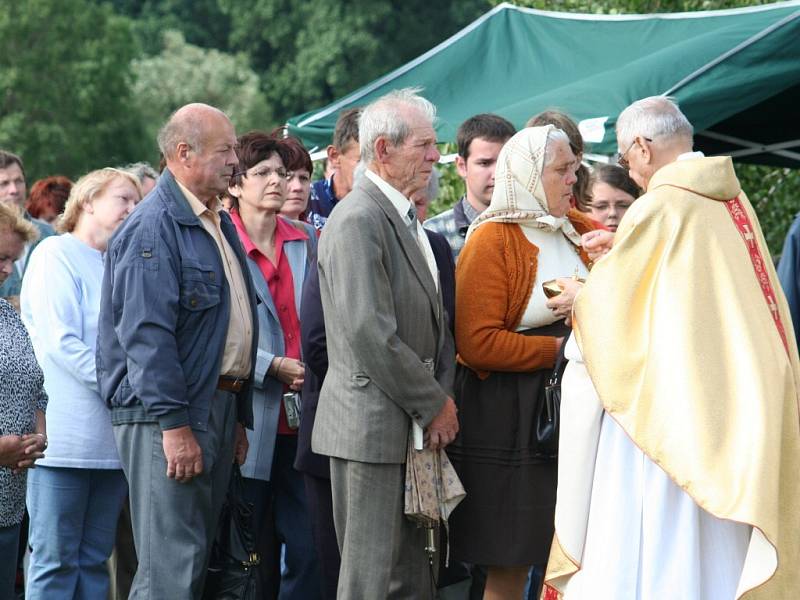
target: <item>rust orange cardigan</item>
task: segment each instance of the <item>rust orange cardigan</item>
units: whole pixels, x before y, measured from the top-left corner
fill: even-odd
[[[536,276],[538,248],[529,242],[518,224],[490,222],[480,226],[472,235],[458,257],[456,272],[456,344],[459,361],[477,372],[482,379],[491,371],[532,371],[553,366],[557,352],[556,338],[543,336],[526,336],[515,333],[527,306]],[[597,228],[596,224],[585,214],[573,209],[566,215],[580,234]],[[580,256],[585,265],[590,266],[589,259],[581,247]]]

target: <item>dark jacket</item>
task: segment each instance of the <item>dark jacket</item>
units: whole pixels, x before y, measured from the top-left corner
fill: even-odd
[[[112,423],[158,422],[163,430],[188,425],[197,430],[207,430],[210,402],[217,388],[231,308],[229,287],[216,242],[203,227],[169,171],[165,169],[156,187],[127,219],[111,239],[106,257],[99,319],[96,363],[100,394],[112,410]],[[246,280],[253,319],[252,364],[256,362],[258,323],[255,308],[256,302],[242,247],[229,216],[222,212],[220,228],[236,254]],[[252,428],[252,370],[249,381],[237,395],[238,420]]]
[[[787,299],[792,319],[796,339],[800,344],[800,214],[792,224],[786,237],[777,270],[779,280]]]
[[[295,466],[297,470],[322,478],[329,478],[329,457],[316,454],[311,449],[311,439],[320,392],[328,367],[327,345],[316,257],[315,257],[305,281],[300,316],[302,353],[306,366],[305,378],[302,393],[302,409]],[[448,324],[452,333],[454,327],[455,293],[455,266],[450,246],[443,235],[425,229],[430,242],[439,271],[444,309],[448,312]]]
[[[317,265],[316,255],[311,265],[304,283],[300,316],[302,354],[306,367],[302,396],[302,406],[295,465],[296,470],[318,477],[329,478],[329,457],[313,453],[311,449],[311,437],[316,414],[320,391],[328,368],[327,344]]]
[[[448,314],[447,320],[451,333],[454,333],[455,315],[455,263],[451,249],[446,237],[442,234],[432,231],[426,229],[425,232],[429,240],[439,272],[443,304],[444,308]]]

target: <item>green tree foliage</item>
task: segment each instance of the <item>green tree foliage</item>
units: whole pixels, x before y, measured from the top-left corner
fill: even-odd
[[[761,166],[737,164],[736,169],[743,188],[748,195],[757,213],[762,229],[771,252],[775,258],[781,253],[784,240],[790,225],[800,209],[800,171],[793,169],[775,169]]]
[[[246,52],[252,59],[255,69],[262,74],[263,87],[275,119],[280,122],[291,116],[326,104],[428,50],[484,12],[489,7],[485,0],[453,0],[433,2],[426,0],[408,0],[401,2],[386,0],[316,0],[312,2],[298,2],[291,0],[218,0],[231,18],[230,48]]]
[[[226,13],[221,8],[218,0],[110,0],[115,11],[130,18],[134,32],[144,52],[149,55],[160,53],[162,46],[162,33],[168,30],[176,30],[182,32],[185,38],[190,44],[224,51],[228,51],[228,38],[230,30],[230,21]],[[109,0],[95,0],[100,2]]]
[[[267,127],[266,102],[260,87],[260,78],[250,67],[247,57],[242,54],[232,55],[217,50],[201,48],[187,43],[182,33],[177,31],[167,31],[162,34],[162,50],[157,55],[133,60],[134,81],[133,92],[142,115],[145,138],[150,141],[152,150],[147,157],[154,161],[157,157],[155,138],[159,127],[174,110],[189,102],[204,102],[220,108],[229,115],[239,131]]]
[[[92,168],[129,161],[136,156],[138,123],[129,92],[131,62],[136,51],[128,22],[114,14],[109,6],[99,6],[87,0],[0,0],[0,146],[20,154],[25,162],[30,180],[59,172],[75,178]]]
[[[290,0],[111,0],[115,9],[133,20],[133,29],[145,52],[150,55],[161,53],[161,35],[166,30],[180,30],[189,43],[200,47],[246,53],[260,78],[272,125],[283,123],[290,116],[326,104],[428,50],[484,12],[489,6],[488,0],[405,0],[320,0],[301,2]]]

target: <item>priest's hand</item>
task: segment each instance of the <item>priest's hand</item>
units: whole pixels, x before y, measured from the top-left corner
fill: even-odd
[[[547,300],[546,307],[553,311],[554,315],[565,319],[565,323],[569,326],[571,323],[571,318],[572,308],[575,297],[583,285],[581,282],[572,278],[560,278],[556,280],[557,285],[562,289],[561,293]]]
[[[609,231],[601,230],[596,230],[585,233],[581,238],[581,245],[586,251],[591,261],[596,261],[608,252],[612,248],[614,240],[614,233]]]

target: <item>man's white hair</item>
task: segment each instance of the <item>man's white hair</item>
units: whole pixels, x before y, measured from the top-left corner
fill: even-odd
[[[548,131],[547,139],[545,145],[544,167],[548,166],[555,158],[555,145],[551,142],[562,142],[569,146],[570,142],[568,135],[562,130],[557,128],[553,128]]]
[[[375,160],[374,149],[375,141],[383,135],[392,145],[402,144],[411,133],[411,129],[405,119],[402,109],[408,107],[418,109],[433,124],[436,117],[436,108],[431,102],[419,95],[421,88],[403,88],[388,93],[364,108],[361,112],[359,118],[359,138],[361,153],[361,160],[368,165]]]
[[[633,142],[636,136],[640,136],[654,140],[657,138],[668,139],[682,138],[691,142],[693,138],[693,128],[691,124],[673,99],[665,96],[651,96],[634,102],[621,112],[617,120],[616,129],[618,142],[622,151]]]

